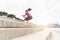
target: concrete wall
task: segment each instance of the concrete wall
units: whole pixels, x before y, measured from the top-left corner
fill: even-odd
[[[41,29],[37,28],[3,28],[1,29],[0,30],[0,40],[8,40],[14,38],[20,37],[23,36],[36,32],[41,31]]]
[[[24,22],[20,20],[17,20],[13,18],[9,18],[2,16],[0,16],[0,28],[4,28],[9,27],[9,28],[20,27],[20,28],[23,27],[23,28],[26,27],[34,27],[35,29],[36,25],[31,23],[30,22],[29,26],[24,26]]]
[[[2,16],[0,16],[0,28],[3,27],[22,27],[23,25],[23,21],[14,19],[13,18],[9,18]]]

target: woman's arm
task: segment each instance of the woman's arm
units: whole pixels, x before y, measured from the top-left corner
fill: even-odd
[[[25,18],[26,14],[26,12],[25,15],[22,15],[25,19],[26,17]]]

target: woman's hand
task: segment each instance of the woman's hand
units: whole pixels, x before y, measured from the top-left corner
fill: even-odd
[[[21,15],[25,18],[26,18],[25,15]]]

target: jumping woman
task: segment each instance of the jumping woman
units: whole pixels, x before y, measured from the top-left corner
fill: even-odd
[[[29,12],[33,9],[29,8],[26,10],[25,11],[25,15],[22,16],[26,19],[23,20],[27,21],[28,24],[28,21],[32,19],[32,16]]]

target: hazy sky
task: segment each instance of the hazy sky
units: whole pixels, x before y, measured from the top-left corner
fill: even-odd
[[[9,13],[10,14],[14,14],[18,17],[22,19],[24,19],[22,16],[24,13],[26,9],[31,8],[32,8],[31,15],[32,13],[33,18],[30,22],[37,24],[42,24],[55,23],[59,23],[60,25],[60,0],[0,0],[0,11],[5,11]]]

